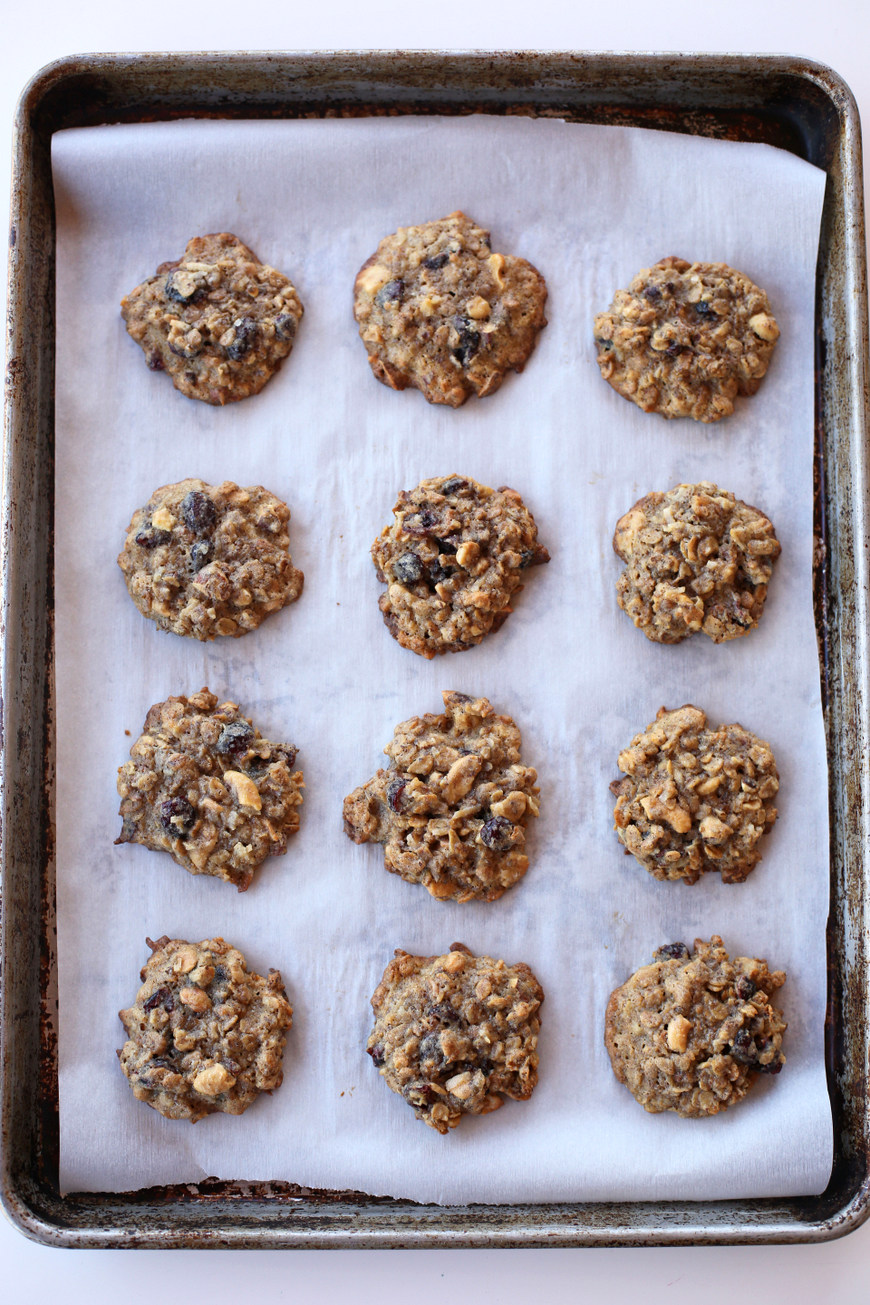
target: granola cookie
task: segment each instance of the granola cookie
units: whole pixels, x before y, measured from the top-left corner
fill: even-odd
[[[782,551],[771,522],[760,512],[710,482],[682,484],[665,493],[653,492],[640,499],[618,522],[613,540],[614,551],[627,565],[616,585],[619,605],[651,641],[676,644],[699,630],[717,643],[739,637],[756,626],[762,614],[773,563]]]
[[[394,508],[394,524],[385,526],[370,550],[379,580],[388,584],[378,603],[389,632],[403,646],[429,659],[440,653],[466,651],[502,625],[511,611],[511,599],[523,588],[523,574],[529,567],[550,561],[547,549],[537,542],[537,525],[517,492],[505,486],[495,491],[466,477],[455,475],[424,480],[414,490],[401,492]]]
[[[253,252],[231,233],[217,233],[191,239],[181,259],[161,264],[155,273],[121,300],[121,312],[129,334],[143,348],[149,369],[168,372],[176,388],[189,397],[219,406],[237,401],[259,392],[291,351],[304,309],[290,280],[275,269],[258,261]]]
[[[397,950],[371,1000],[376,1020],[366,1048],[390,1089],[405,1098],[417,1117],[443,1135],[458,1125],[464,1114],[486,1114],[502,1106],[504,1097],[527,1101],[537,1084],[539,1011],[545,995],[529,967],[522,963],[511,966],[486,956],[476,957],[461,943],[453,943],[449,954],[433,957],[413,956]]]
[[[760,859],[759,840],[775,823],[777,812],[773,802],[780,783],[771,747],[736,723],[708,729],[705,712],[689,704],[675,710],[660,709],[655,721],[633,739],[631,745],[618,755],[618,766],[626,775],[609,786],[617,799],[614,815],[616,834],[624,846],[656,879],[695,883],[703,872],[720,871],[724,883],[743,882]]]
[[[118,562],[130,594],[139,611],[163,629],[202,640],[223,636],[238,637],[256,628],[268,615],[296,601],[302,592],[304,575],[292,565],[287,527],[291,515],[285,503],[260,486],[241,488],[229,480],[215,487],[193,478],[156,489],[146,505],[134,513]]]
[[[242,1114],[261,1092],[270,1092],[282,1084],[282,1057],[293,1014],[279,971],[271,969],[267,978],[247,971],[243,954],[220,938],[193,944],[164,936],[156,942],[145,939],[153,954],[140,973],[143,983],[131,1007],[118,1013],[128,1038],[117,1056],[136,1097],[170,1119],[198,1120],[211,1113]]]
[[[704,263],[669,257],[640,272],[625,290],[618,290],[609,310],[595,317],[594,329],[601,374],[615,390],[647,412],[657,412],[668,418],[688,416],[703,422],[714,422],[732,413],[736,396],[755,394],[767,370],[780,332],[767,295],[742,274],[722,263]]]
[[[288,838],[298,830],[303,774],[294,770],[296,748],[266,741],[233,702],[218,703],[217,697],[205,688],[190,697],[172,697],[149,708],[142,735],[131,748],[130,759],[119,769],[117,786],[121,801],[122,830],[116,843],[138,843],[157,851],[165,851],[190,873],[211,875],[235,884],[240,892],[248,888],[258,865],[269,855],[284,854]]]
[[[344,800],[345,833],[356,843],[376,842],[384,845],[385,867],[409,882],[423,884],[436,899],[459,901],[496,899],[525,875],[530,861],[524,849],[526,822],[539,814],[537,771],[520,763],[521,733],[509,716],[495,714],[487,698],[472,699],[461,693],[443,692],[445,713],[409,719],[396,727],[392,741],[385,749],[391,764]]]
[[[771,999],[787,978],[782,971],[769,972],[766,961],[744,957],[730,959],[717,935],[707,943],[697,938],[692,954],[683,943],[666,944],[654,953],[653,963],[635,972],[608,1000],[604,1039],[615,1075],[646,1110],[653,1113],[672,1111],[689,1118],[711,1116],[743,1099],[759,1074],[777,1075],[786,1061],[780,1047],[787,1024]]]
[[[383,240],[358,273],[354,288],[354,313],[374,376],[397,391],[410,386],[420,390],[428,401],[458,407],[473,393],[483,397],[497,391],[509,370],[521,372],[533,349],[539,332],[545,325],[546,283],[534,267],[521,258],[491,252],[490,235],[459,210],[440,220],[400,229]]]

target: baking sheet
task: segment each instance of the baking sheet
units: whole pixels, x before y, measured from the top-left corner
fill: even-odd
[[[271,1179],[447,1202],[781,1195],[821,1191],[831,1168],[831,1123],[822,1062],[827,894],[827,785],[811,594],[813,300],[824,173],[769,147],[544,121],[428,118],[391,121],[169,124],[62,132],[53,138],[58,218],[57,601],[61,1188],[114,1190],[205,1177]],[[496,904],[442,904],[385,872],[377,847],[353,847],[341,832],[341,798],[376,769],[397,720],[439,708],[441,688],[485,693],[523,728],[525,761],[538,767],[543,799],[528,877]],[[352,276],[384,233],[458,207],[493,229],[494,248],[527,256],[548,278],[550,322],[527,369],[491,398],[451,412],[376,385],[349,311]],[[184,873],[167,857],[111,843],[119,826],[113,778],[152,701],[204,685],[239,702],[265,734],[297,743],[307,785],[302,827],[285,857],[266,863],[248,894]],[[720,932],[732,952],[764,956],[787,971],[788,1067],[736,1110],[707,1121],[647,1116],[613,1078],[601,1040],[606,995],[663,942]],[[369,998],[394,947],[432,954],[453,942],[532,965],[546,991],[536,1095],[439,1138],[386,1090],[364,1053]],[[132,999],[150,934],[197,938],[223,934],[257,967],[280,967],[295,1009],[283,1088],[240,1119],[211,1117],[194,1128],[162,1119],[135,1101],[113,1060],[122,1033],[115,1012]],[[531,579],[506,627],[477,650],[428,664],[397,646],[381,625],[368,549],[400,489],[453,470],[522,491],[554,560]],[[610,829],[616,754],[660,707],[693,700],[715,720],[738,720],[772,742],[782,778],[780,818],[748,883],[657,884],[624,856]],[[784,333],[762,391],[718,427],[660,421],[620,399],[598,377],[590,321],[637,269],[667,253],[733,263],[767,288]],[[131,514],[157,485],[191,475],[264,484],[291,504],[293,561],[307,573],[303,598],[246,639],[204,647],[160,633],[136,613],[114,562]],[[120,296],[201,231],[231,229],[294,279],[307,310],[292,357],[260,396],[222,410],[189,402],[147,369],[115,312]],[[784,543],[762,626],[747,639],[718,648],[698,639],[674,649],[651,646],[615,606],[612,524],[642,492],[708,477],[769,512]]]

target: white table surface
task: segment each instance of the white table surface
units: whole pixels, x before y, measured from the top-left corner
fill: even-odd
[[[790,53],[832,66],[852,88],[859,106],[870,115],[870,3],[866,0],[732,0],[714,7],[695,0],[621,0],[616,6],[579,0],[480,0],[467,4],[397,4],[395,0],[321,0],[317,5],[261,0],[210,0],[209,4],[181,5],[175,0],[73,0],[46,0],[32,4],[8,0],[0,44],[0,174],[9,179],[11,125],[17,95],[35,71],[56,58],[80,52],[225,49],[563,49]],[[168,1293],[174,1298],[225,1301],[255,1296],[264,1302],[302,1300],[366,1305],[388,1297],[426,1302],[461,1296],[477,1305],[539,1297],[554,1305],[578,1299],[603,1300],[612,1305],[647,1299],[666,1301],[711,1292],[724,1298],[746,1296],[765,1305],[870,1302],[870,1222],[845,1239],[813,1246],[490,1251],[176,1251],[170,1264],[157,1262],[160,1251],[98,1251],[73,1254],[32,1244],[0,1217],[1,1298],[11,1305],[60,1299],[71,1305]]]

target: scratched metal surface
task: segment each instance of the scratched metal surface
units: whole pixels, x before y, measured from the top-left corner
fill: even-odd
[[[2,1152],[0,1191],[6,1212],[25,1234],[47,1244],[70,1246],[293,1248],[692,1244],[818,1241],[848,1232],[868,1214],[868,1002],[866,941],[870,816],[868,605],[867,295],[860,129],[852,95],[833,72],[803,60],[762,56],[522,54],[382,54],[200,54],[73,57],[43,69],[22,96],[16,122],[10,238],[8,354],[0,545],[3,662],[0,707],[0,814],[2,834],[0,1045]],[[63,127],[194,117],[300,117],[478,112],[561,116],[578,121],[639,126],[774,144],[822,166],[828,174],[817,279],[816,516],[818,540],[815,597],[830,768],[832,910],[828,928],[830,991],[827,1024],[828,1078],[835,1123],[835,1166],[829,1189],[820,1197],[732,1202],[583,1203],[536,1206],[429,1207],[356,1193],[312,1191],[291,1185],[216,1182],[115,1194],[58,1195],[52,594],[55,232],[50,163],[50,135]]]

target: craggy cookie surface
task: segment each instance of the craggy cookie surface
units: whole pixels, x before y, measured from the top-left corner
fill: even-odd
[[[267,978],[247,971],[244,956],[220,938],[193,944],[164,936],[155,943],[146,939],[153,953],[141,972],[142,985],[131,1008],[119,1012],[128,1040],[118,1053],[122,1069],[137,1097],[168,1118],[195,1121],[214,1112],[242,1114],[260,1093],[278,1088],[283,1079],[282,1058],[292,1014],[279,971],[270,970]]]
[[[491,252],[490,235],[460,211],[443,219],[401,229],[381,241],[375,254],[365,263],[355,279],[354,312],[374,376],[393,389],[418,388],[429,402],[460,406],[473,392],[482,398],[498,390],[508,370],[521,371],[545,322],[546,284],[536,269],[523,259]]]
[[[157,488],[146,505],[134,513],[118,562],[133,600],[141,613],[166,630],[206,641],[220,635],[238,637],[257,627],[266,616],[297,600],[303,588],[303,573],[292,566],[287,528],[291,512],[283,502],[260,486],[242,488],[228,481],[214,487],[196,478]]]
[[[649,639],[663,643],[677,643],[700,630],[716,643],[742,636],[757,625],[762,613],[773,563],[781,551],[772,523],[759,511],[710,483],[682,484],[665,493],[653,492],[642,498],[618,522],[613,540],[614,551],[627,565],[616,584],[619,604]]]
[[[706,713],[689,704],[675,710],[660,709],[656,721],[639,733],[618,757],[618,766],[626,775],[609,786],[617,799],[614,815],[616,833],[625,847],[655,878],[695,883],[703,872],[720,871],[724,883],[742,882],[761,858],[758,842],[776,820],[775,798],[780,783],[770,746],[736,723],[708,729]]]
[[[392,763],[344,800],[345,831],[353,841],[383,843],[386,868],[412,883],[422,883],[435,898],[459,901],[496,899],[524,875],[530,862],[524,849],[526,821],[540,811],[535,770],[520,763],[521,733],[509,716],[495,714],[486,698],[473,699],[458,693],[444,692],[445,713],[413,718],[397,726],[391,743],[384,749]]]
[[[601,373],[614,389],[643,409],[669,418],[688,417],[712,423],[732,413],[736,396],[755,394],[766,372],[780,331],[766,294],[741,273],[721,263],[692,263],[672,256],[639,273],[625,290],[618,290],[609,310],[595,317],[594,330]]]
[[[511,598],[522,589],[524,573],[529,567],[550,561],[548,550],[537,542],[537,526],[517,491],[504,487],[495,491],[466,477],[455,475],[424,480],[413,490],[400,492],[394,511],[394,523],[385,527],[372,546],[372,557],[379,579],[388,585],[378,603],[389,631],[402,646],[428,658],[440,653],[463,651],[479,643],[489,633],[499,628],[511,612]]]
[[[287,838],[298,830],[303,772],[294,770],[297,749],[265,740],[233,702],[220,703],[206,688],[190,697],[176,696],[150,707],[142,735],[131,748],[131,758],[117,772],[123,824],[117,843],[138,843],[169,854],[190,873],[211,875],[235,884],[241,892],[250,886],[255,869],[267,856],[285,853]]]
[[[217,405],[234,402],[259,392],[291,351],[303,308],[291,281],[275,269],[259,262],[250,249],[231,233],[218,233],[191,239],[181,260],[160,264],[156,273],[121,300],[121,311],[129,334],[143,349],[150,369],[167,372],[176,388],[189,397]]]
[[[605,1041],[615,1075],[649,1112],[673,1111],[687,1118],[713,1115],[744,1098],[759,1074],[778,1074],[786,1060],[780,1048],[786,1023],[771,999],[787,978],[782,971],[769,972],[766,961],[742,957],[730,960],[720,937],[714,935],[709,943],[696,939],[692,954],[682,942],[659,947],[652,964],[641,968],[611,995],[606,1012]]]
[[[537,1082],[539,1010],[545,995],[529,967],[521,963],[510,966],[485,956],[475,957],[464,945],[455,943],[448,954],[436,957],[413,956],[397,950],[371,1000],[376,1019],[366,1049],[389,1087],[411,1105],[417,1118],[444,1134],[459,1124],[463,1114],[486,1114],[502,1106],[504,1096],[517,1100],[528,1100]]]

